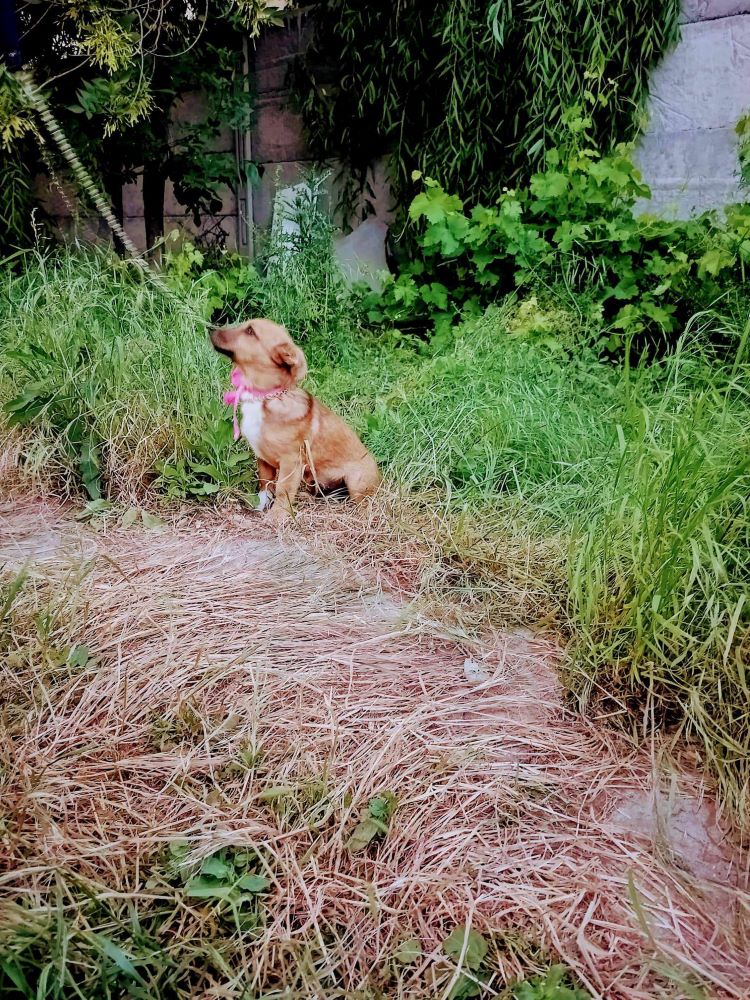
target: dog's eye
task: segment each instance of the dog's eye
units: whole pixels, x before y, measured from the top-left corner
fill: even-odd
[[[251,326],[247,326],[244,331],[245,335],[255,338],[257,338],[257,335],[254,330]]]

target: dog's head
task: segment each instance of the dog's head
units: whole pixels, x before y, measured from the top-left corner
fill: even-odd
[[[268,389],[280,386],[288,388],[302,381],[307,373],[307,363],[303,352],[294,343],[285,328],[266,319],[254,319],[237,325],[212,329],[210,336],[211,342],[216,350],[229,357],[240,370],[248,384],[260,389]]]

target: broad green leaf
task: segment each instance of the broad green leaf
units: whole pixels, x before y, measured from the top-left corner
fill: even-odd
[[[125,975],[143,984],[144,981],[136,969],[128,955],[113,941],[109,938],[103,935],[92,932],[91,937],[95,943],[100,949],[104,955],[110,959]]]
[[[699,276],[704,276],[708,274],[715,277],[723,270],[731,266],[735,263],[735,256],[724,249],[718,248],[713,248],[705,253],[698,261],[698,272]]]
[[[221,488],[219,484],[206,482],[201,484],[198,486],[189,488],[190,493],[195,496],[204,495],[212,495],[218,492]]]
[[[419,939],[413,938],[402,941],[394,953],[394,959],[401,964],[406,965],[410,965],[416,963],[422,956],[423,952]]]
[[[234,870],[233,866],[215,855],[204,859],[201,865],[201,873],[217,879],[232,879],[234,876]]]
[[[144,509],[141,513],[142,522],[144,527],[148,529],[152,529],[164,526],[166,522],[161,518],[152,514],[145,510]]]
[[[5,413],[9,415],[8,424],[12,425],[29,423],[39,414],[49,402],[51,397],[40,383],[32,383],[18,396],[8,401],[3,408]]]
[[[458,963],[465,944],[465,951],[463,964],[473,972],[479,971],[488,949],[488,942],[478,931],[468,930],[468,936],[464,927],[457,927],[443,942],[443,949],[448,956]]]
[[[264,876],[255,874],[248,874],[241,877],[237,883],[237,887],[245,892],[254,894],[263,892],[267,890],[271,884],[269,879]]]
[[[137,507],[131,507],[122,515],[121,522],[122,527],[127,528],[131,527],[140,516],[141,512]]]
[[[449,994],[449,1000],[468,1000],[481,995],[483,987],[481,983],[470,977],[462,973],[456,981]]]
[[[274,801],[292,794],[296,791],[296,786],[275,786],[263,790],[258,796],[259,801],[266,802]]]
[[[219,884],[209,878],[199,876],[189,880],[185,887],[185,893],[190,898],[213,899],[221,899],[226,900],[236,896],[236,891],[233,886],[229,885]]]
[[[377,796],[370,800],[368,808],[371,817],[385,823],[390,819],[396,804],[396,796],[391,792],[385,792],[381,795]]]
[[[30,1000],[36,996],[36,992],[30,986],[22,970],[15,959],[4,958],[0,957],[0,968],[5,975],[22,994],[26,998]]]
[[[85,667],[89,660],[90,656],[90,652],[87,646],[83,645],[74,645],[69,652],[67,659],[68,664],[75,667]]]
[[[346,846],[350,853],[354,854],[362,852],[376,838],[383,835],[387,832],[387,826],[383,823],[371,817],[368,817],[359,823],[347,841]]]
[[[446,193],[440,186],[435,186],[421,193],[414,198],[409,208],[409,215],[414,220],[424,217],[432,224],[443,221],[450,213],[462,212],[463,204],[459,197]]]
[[[102,498],[97,498],[89,501],[82,510],[75,515],[76,520],[84,521],[96,515],[104,512],[112,508],[112,503]]]

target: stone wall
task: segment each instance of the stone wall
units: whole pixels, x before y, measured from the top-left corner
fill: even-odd
[[[283,26],[272,27],[263,32],[253,48],[251,59],[251,84],[257,95],[253,128],[246,142],[249,156],[258,163],[261,173],[261,182],[250,194],[250,216],[255,229],[261,231],[271,226],[276,194],[300,183],[315,165],[305,142],[302,118],[293,108],[289,90],[289,72],[292,62],[303,49],[309,36],[310,21],[301,14],[287,19]],[[354,280],[364,280],[376,285],[375,275],[386,267],[385,242],[387,227],[392,219],[393,206],[383,164],[376,164],[369,178],[370,202],[374,214],[361,225],[358,210],[350,219],[342,219],[337,211],[340,192],[340,164],[333,162],[328,165],[330,177],[327,183],[328,209],[341,225],[342,232],[335,241],[337,255],[345,273]]]
[[[650,82],[649,120],[639,145],[637,160],[653,195],[649,210],[675,217],[684,217],[748,198],[748,193],[739,186],[737,138],[735,129],[738,119],[750,110],[750,0],[684,0],[681,41],[653,73]]]
[[[167,180],[165,190],[165,233],[177,230],[193,236],[200,233],[210,240],[219,236],[231,248],[247,246],[247,228],[236,193],[227,187],[221,190],[222,208],[215,216],[205,216],[197,228],[176,199],[171,181]],[[37,178],[37,195],[44,210],[60,233],[67,237],[77,236],[89,240],[109,238],[109,229],[103,221],[86,215],[77,199],[75,184],[56,178],[51,181],[46,175]],[[141,178],[135,182],[123,186],[123,222],[125,231],[139,249],[145,250],[145,229]],[[201,94],[189,94],[175,105],[173,112],[175,127],[179,128],[180,123],[194,123],[201,120],[203,109]],[[225,129],[213,146],[214,151],[238,155],[236,138],[231,129]]]
[[[309,36],[310,20],[301,14],[288,19],[283,26],[267,28],[255,44],[251,57],[251,81],[257,95],[254,126],[250,134],[251,158],[259,163],[262,173],[260,185],[253,192],[252,219],[257,227],[263,228],[271,224],[274,196],[279,189],[297,184],[314,164],[305,142],[302,118],[293,108],[290,99],[288,73],[292,62],[303,49]],[[390,195],[381,164],[377,164],[369,181],[375,196],[371,198],[377,218],[388,220],[391,216]],[[339,189],[337,179],[339,164],[331,163],[331,181],[329,185],[332,207],[337,205]],[[350,223],[356,220],[341,220]]]

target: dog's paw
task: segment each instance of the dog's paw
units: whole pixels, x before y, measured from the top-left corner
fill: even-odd
[[[292,515],[288,508],[281,504],[276,503],[265,516],[265,521],[273,526],[280,527],[290,523],[292,519]]]
[[[269,490],[260,490],[258,494],[258,504],[256,510],[263,512],[267,510],[272,506],[274,498],[273,493]]]

